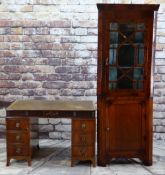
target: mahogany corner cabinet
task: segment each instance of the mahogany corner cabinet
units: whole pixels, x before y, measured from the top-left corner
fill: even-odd
[[[146,165],[152,165],[152,117],[153,109],[152,86],[152,69],[153,65],[152,54],[153,31],[154,11],[158,11],[159,5],[157,4],[97,4],[99,12],[98,17],[98,65],[97,74],[98,78],[97,81],[98,123],[98,165],[105,166],[114,158],[138,158]]]

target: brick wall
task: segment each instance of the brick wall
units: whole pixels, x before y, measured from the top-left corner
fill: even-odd
[[[13,101],[17,99],[47,99],[51,100],[58,99],[77,99],[81,100],[86,99],[96,101],[96,78],[97,56],[97,10],[96,3],[101,2],[107,3],[112,1],[106,0],[8,0],[0,0],[0,88],[0,101]],[[154,92],[154,125],[155,137],[158,139],[165,138],[165,110],[163,93],[165,94],[163,90],[164,86],[165,62],[163,58],[165,58],[164,50],[165,30],[165,7],[164,2],[160,0],[161,6],[158,16],[156,63],[155,73]],[[40,128],[41,137],[60,138],[70,138],[70,120],[62,119],[40,119]],[[5,120],[4,122],[5,111],[3,107],[0,112],[0,133],[4,132],[5,128]],[[132,1],[124,0],[116,0],[117,3],[124,2],[143,3],[143,0],[136,0]],[[154,0],[145,0],[145,3],[154,3]]]
[[[161,139],[165,140],[165,1],[163,0],[162,1],[158,1],[158,3],[162,3],[160,4],[160,8],[158,12],[157,23],[156,42],[155,65],[154,73],[154,121],[153,119],[154,127],[154,135],[156,139]]]
[[[9,1],[1,0],[0,11],[0,96],[0,101],[13,101],[17,99],[47,99],[51,100],[60,99],[77,99],[81,100],[86,99],[96,101],[96,86],[97,52],[97,9],[95,0],[11,0]],[[45,138],[70,138],[70,120],[64,119],[40,119],[39,124],[40,136]],[[5,128],[4,113],[5,113],[3,108],[0,123],[0,132],[3,132]]]

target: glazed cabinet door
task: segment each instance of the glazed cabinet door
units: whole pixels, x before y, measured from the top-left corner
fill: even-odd
[[[142,22],[135,23],[135,22],[130,23],[126,22],[119,23],[115,22],[109,22],[107,28],[107,35],[109,39],[107,40],[108,46],[108,50],[106,60],[106,73],[105,71],[106,77],[105,79],[106,83],[106,94],[111,97],[120,96],[118,97],[127,96],[144,96],[144,92],[146,89],[146,84],[145,79],[150,77],[147,77],[147,68],[146,66],[148,61],[147,58],[147,42],[146,23]]]

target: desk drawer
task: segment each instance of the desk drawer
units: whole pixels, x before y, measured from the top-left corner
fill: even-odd
[[[29,130],[30,121],[29,120],[31,119],[23,118],[16,118],[12,119],[8,118],[6,120],[7,130]]]
[[[95,136],[94,133],[86,134],[80,134],[75,132],[75,133],[72,134],[72,144],[74,145],[78,145],[76,146],[80,145],[89,146],[94,145],[95,140]]]
[[[30,139],[29,133],[27,132],[7,132],[7,139],[9,143],[20,143],[25,144],[29,143]]]
[[[72,149],[72,156],[75,157],[79,158],[84,159],[91,157],[94,157],[94,147],[92,146],[73,146]]]
[[[19,144],[11,144],[9,145],[8,146],[8,155],[11,156],[29,156],[29,147],[28,149],[27,145]]]
[[[95,120],[80,119],[73,119],[72,122],[72,130],[76,130],[80,132],[88,132],[95,131]]]

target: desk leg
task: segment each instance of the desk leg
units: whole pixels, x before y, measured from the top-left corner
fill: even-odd
[[[95,166],[96,168],[96,162],[94,157],[91,161],[94,168]]]
[[[28,160],[28,166],[31,166],[32,162],[31,163],[31,158],[28,158],[27,162]]]
[[[74,167],[75,162],[76,161],[72,159],[71,162],[71,167]]]
[[[7,158],[6,166],[9,166],[10,164],[10,158]]]
[[[40,150],[39,144],[37,144],[37,149]]]

